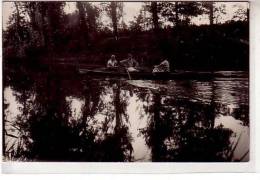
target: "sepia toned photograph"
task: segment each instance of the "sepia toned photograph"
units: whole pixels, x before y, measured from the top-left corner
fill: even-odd
[[[88,1],[2,1],[2,20],[3,116],[3,146],[3,162],[174,162],[250,162],[250,157],[249,77],[249,18],[250,4],[247,0],[242,2],[198,1]]]

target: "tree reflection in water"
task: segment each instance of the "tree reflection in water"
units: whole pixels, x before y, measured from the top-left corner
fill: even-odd
[[[76,85],[66,86],[66,82],[56,79],[47,77],[40,80],[30,80],[31,84],[24,80],[20,83],[10,84],[13,90],[16,100],[20,105],[19,112],[12,123],[7,123],[7,116],[5,116],[5,141],[4,152],[6,159],[20,160],[55,161],[131,161],[132,154],[131,137],[128,131],[128,116],[125,110],[127,106],[127,100],[124,95],[120,93],[120,82],[111,82],[101,87],[99,81],[88,81]],[[73,96],[80,96],[84,101],[82,108],[82,114],[79,119],[72,119],[70,105],[66,98],[69,92],[75,91],[77,88],[77,93]],[[112,109],[106,112],[104,120],[99,121],[95,116],[98,113],[104,112],[105,109]],[[107,96],[109,90],[112,90],[112,102],[105,102],[103,98]],[[7,126],[18,129],[16,135],[8,134]],[[8,110],[8,104],[5,104],[5,110]],[[9,140],[15,138],[15,142]],[[24,81],[26,85],[22,86]],[[7,144],[14,143],[11,146]]]
[[[214,161],[230,161],[229,151],[230,153],[232,150],[230,144],[230,137],[232,134],[232,130],[219,126],[214,128],[215,110],[215,105],[214,101],[209,104],[202,104],[185,100],[175,100],[168,96],[162,96],[163,93],[159,92],[152,94],[153,103],[147,103],[147,106],[144,108],[146,112],[150,114],[148,126],[140,130],[144,136],[147,144],[152,149],[152,161],[195,162],[202,161],[200,162]],[[143,100],[151,99],[146,96]],[[151,97],[151,94],[147,95]]]
[[[204,87],[208,93],[202,96],[207,100],[202,101],[180,95],[182,94],[171,95],[168,91],[166,82],[156,82],[160,88],[146,90],[132,85],[127,81],[111,81],[64,79],[48,74],[27,74],[16,70],[16,74],[6,74],[4,81],[4,86],[9,92],[9,96],[5,94],[4,109],[4,155],[6,160],[35,161],[70,161],[107,162],[134,161],[138,160],[134,152],[138,151],[138,156],[143,157],[142,150],[136,149],[141,147],[138,143],[146,144],[150,148],[149,152],[151,157],[144,159],[154,161],[199,162],[233,161],[234,150],[238,144],[230,140],[236,136],[238,142],[241,136],[232,131],[236,131],[221,124],[220,114],[226,117],[232,116],[241,121],[243,126],[248,126],[248,105],[238,102],[236,108],[230,108],[218,102],[215,91],[220,90],[211,81],[203,85],[199,83],[181,82],[180,86],[175,80],[175,86],[171,86],[173,92],[179,89],[187,94],[193,92],[192,97],[202,93]],[[78,107],[79,115],[74,117],[71,107],[71,99],[79,99]],[[16,100],[17,112],[12,111],[13,107],[9,107],[7,99],[12,97]],[[134,108],[138,105],[143,107],[137,111],[138,115],[129,114],[129,107]],[[145,139],[139,142],[135,136],[139,133]],[[142,118],[145,122],[141,129],[137,129]],[[129,120],[138,125],[132,127]],[[137,103],[133,106],[135,98]]]

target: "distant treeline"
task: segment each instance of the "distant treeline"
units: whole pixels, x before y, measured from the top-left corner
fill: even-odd
[[[104,64],[111,54],[115,54],[119,60],[126,58],[128,52],[133,53],[133,54],[138,61],[146,66],[151,66],[159,62],[163,58],[168,58],[171,64],[171,68],[176,69],[199,69],[212,70],[216,69],[231,70],[248,70],[249,60],[248,24],[244,22],[232,22],[228,24],[195,26],[181,26],[177,29],[162,29],[155,37],[153,32],[141,32],[137,34],[130,33],[126,33],[120,37],[117,41],[112,38],[105,38],[99,42],[91,53],[97,58],[94,62],[100,62]]]
[[[139,15],[128,25],[119,23],[119,19],[122,18],[123,10],[123,3],[115,2],[102,3],[98,6],[87,2],[77,2],[77,12],[70,14],[64,14],[64,2],[14,2],[16,10],[10,18],[9,26],[3,32],[3,46],[4,60],[21,59],[21,61],[38,63],[40,59],[46,59],[55,63],[56,59],[74,59],[75,63],[91,64],[105,65],[111,54],[115,54],[117,59],[121,60],[127,57],[127,53],[132,53],[135,58],[144,66],[152,66],[157,63],[163,58],[168,58],[172,69],[235,70],[248,70],[249,64],[249,32],[248,9],[240,9],[234,19],[221,24],[216,22],[216,17],[221,15],[224,10],[219,10],[212,1],[204,4],[201,2],[183,2],[161,3],[160,2],[144,3],[143,8]],[[192,25],[191,21],[192,17],[204,14],[209,16],[209,25]],[[104,26],[99,17],[102,11],[106,12],[112,23],[110,28]],[[144,14],[145,10],[152,15],[148,19]],[[162,25],[167,21],[173,24],[170,26]],[[30,20],[26,19],[27,15]]]

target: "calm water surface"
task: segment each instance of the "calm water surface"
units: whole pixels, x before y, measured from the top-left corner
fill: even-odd
[[[27,74],[28,73],[6,73],[4,82],[4,159],[22,161],[89,161],[105,162],[128,161],[133,162],[156,161],[188,162],[243,161],[249,161],[249,115],[248,78],[235,78],[215,79],[211,81],[181,80],[158,81],[144,80],[97,80],[70,78],[70,79],[54,77],[46,73]],[[232,72],[240,74],[248,74],[245,72]]]

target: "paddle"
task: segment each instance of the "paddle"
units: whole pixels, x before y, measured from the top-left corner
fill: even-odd
[[[130,81],[131,79],[131,77],[127,67],[126,66],[126,71],[128,75],[129,79]]]

